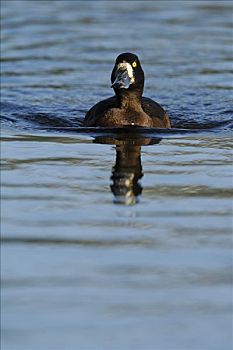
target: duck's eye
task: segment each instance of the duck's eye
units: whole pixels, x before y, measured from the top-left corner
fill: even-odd
[[[132,66],[134,69],[137,65],[137,62],[135,60],[132,64]]]

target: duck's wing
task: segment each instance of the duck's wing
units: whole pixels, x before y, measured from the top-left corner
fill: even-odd
[[[151,117],[153,119],[154,123],[154,127],[161,127],[170,128],[171,126],[170,120],[168,115],[164,109],[156,102],[151,99],[146,97],[142,97],[142,107],[145,113]]]
[[[96,121],[97,123],[98,118],[104,114],[106,110],[117,107],[117,100],[115,96],[114,96],[107,99],[101,101],[96,104],[86,113],[84,121],[84,125],[87,126],[96,126]]]

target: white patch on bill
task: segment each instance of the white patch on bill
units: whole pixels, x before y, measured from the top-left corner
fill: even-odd
[[[133,69],[131,65],[127,62],[121,62],[123,63],[119,63],[117,67],[117,69],[122,70],[127,70],[128,75],[130,79],[130,82],[131,84],[135,82],[134,74],[133,73]]]

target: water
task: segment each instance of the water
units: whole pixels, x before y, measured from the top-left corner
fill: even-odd
[[[33,1],[9,1],[2,1],[2,100],[1,116],[2,126],[2,270],[2,349],[7,350],[124,350],[129,349],[152,350],[227,350],[232,348],[232,146],[232,3],[227,1]],[[111,95],[110,74],[116,56],[125,50],[139,54],[146,76],[145,95],[154,99],[167,109],[173,124],[173,130],[143,130],[139,132],[109,129],[105,130],[82,128],[82,121],[86,111],[96,102]]]

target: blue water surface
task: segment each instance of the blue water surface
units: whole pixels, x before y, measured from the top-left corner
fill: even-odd
[[[1,102],[2,139],[1,144],[2,166],[1,272],[2,350],[228,350],[232,349],[232,96],[232,1],[65,1],[3,0],[1,6],[2,23]],[[84,128],[82,124],[85,113],[95,103],[112,95],[110,75],[116,56],[125,51],[134,52],[140,57],[146,78],[144,95],[154,99],[169,112],[173,129],[106,129]]]

